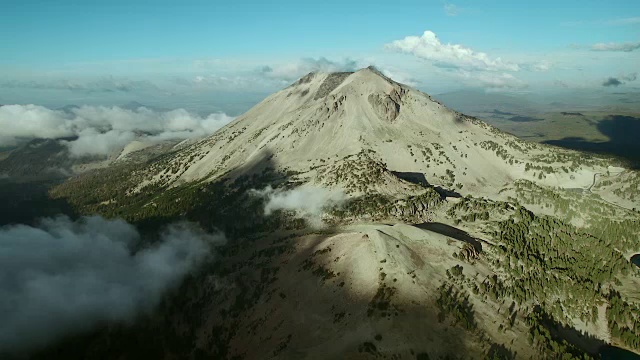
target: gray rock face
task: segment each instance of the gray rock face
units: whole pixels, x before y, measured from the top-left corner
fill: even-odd
[[[417,197],[409,200],[400,200],[396,202],[390,210],[390,214],[398,218],[409,220],[423,220],[428,218],[430,214],[429,213],[432,208],[437,205],[438,201],[434,199]]]
[[[338,72],[329,74],[320,86],[315,95],[313,100],[317,100],[323,98],[327,96],[335,89],[341,84],[343,83],[345,79],[354,72]]]
[[[373,94],[369,95],[368,100],[371,105],[381,119],[393,122],[398,116],[400,112],[403,95],[407,92],[402,88],[396,88],[391,93],[382,95],[380,94]]]
[[[466,243],[465,243],[463,247],[460,251],[458,255],[460,259],[467,261],[472,261],[478,259],[480,255],[480,251],[475,247],[470,244]]]

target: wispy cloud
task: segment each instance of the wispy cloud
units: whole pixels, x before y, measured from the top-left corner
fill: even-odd
[[[511,74],[503,72],[471,71],[460,69],[452,73],[456,77],[469,86],[478,86],[490,89],[515,90],[519,90],[527,88],[527,83]]]
[[[554,80],[553,85],[560,88],[569,88],[569,86],[566,82],[559,80]]]
[[[609,25],[623,25],[640,24],[640,17],[630,17],[626,18],[622,18],[606,20],[605,23]]]
[[[637,78],[637,73],[630,73],[632,74],[623,75],[616,77],[610,77],[602,83],[602,86],[607,87],[616,87],[624,84],[628,82],[635,81]]]
[[[446,15],[449,16],[456,16],[460,13],[461,9],[461,8],[454,4],[450,3],[446,3],[444,6],[444,10]]]
[[[339,190],[313,186],[303,186],[288,190],[276,189],[269,186],[261,190],[250,190],[253,195],[262,197],[266,199],[265,206],[265,215],[269,215],[278,210],[294,211],[296,216],[307,219],[312,226],[320,227],[323,224],[322,219],[323,214],[329,209],[333,207],[339,206],[345,202],[347,197],[343,191]]]
[[[640,42],[633,42],[617,43],[612,42],[608,43],[597,43],[591,46],[591,51],[602,51],[623,52],[630,52],[635,50],[640,49]]]
[[[476,51],[458,44],[445,44],[440,41],[436,34],[431,31],[426,31],[420,36],[408,36],[403,39],[394,41],[385,45],[386,49],[396,52],[405,53],[413,55],[424,60],[430,61],[435,66],[446,68],[458,68],[470,70],[501,71],[520,71],[519,65],[505,61],[498,57],[493,59],[485,53]]]
[[[194,61],[193,65],[199,73],[189,78],[183,77],[176,77],[173,82],[178,85],[199,88],[213,88],[243,90],[261,88],[273,90],[282,88],[287,85],[310,72],[322,72],[355,71],[362,65],[351,57],[340,60],[332,60],[325,57],[312,58],[308,57],[290,61],[284,61],[258,65],[254,63],[250,64],[231,64],[227,61],[222,59],[207,59]]]
[[[560,24],[566,26],[602,26],[620,26],[640,24],[640,17],[629,17],[625,18],[608,19],[590,20],[585,20],[567,21]]]
[[[93,93],[94,92],[126,92],[150,90],[160,90],[156,85],[149,81],[143,80],[132,80],[124,78],[121,79],[110,76],[86,81],[82,80],[56,79],[48,80],[7,80],[0,82],[0,86],[5,88],[24,89],[70,90],[69,91]]]
[[[286,81],[291,81],[297,79],[310,72],[325,72],[348,71],[354,71],[358,69],[358,64],[355,60],[347,58],[341,61],[331,61],[324,57],[317,58],[303,58],[298,61],[273,65],[266,65],[260,68],[258,71],[263,76],[274,79],[280,79]]]
[[[375,66],[386,76],[392,79],[397,82],[414,87],[420,84],[422,82],[418,79],[417,79],[404,71],[396,68],[387,67],[383,66]]]

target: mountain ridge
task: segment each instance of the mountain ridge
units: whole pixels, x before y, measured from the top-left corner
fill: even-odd
[[[288,170],[305,173],[331,159],[341,159],[371,149],[391,171],[401,172],[423,173],[428,182],[467,193],[481,194],[495,194],[507,184],[521,178],[546,185],[567,188],[586,188],[591,184],[594,174],[607,171],[608,161],[595,157],[585,157],[579,153],[527,142],[505,133],[479,120],[448,109],[429,95],[393,81],[369,67],[352,73],[309,73],[288,87],[269,96],[260,103],[209,137],[184,148],[160,166],[150,166],[139,188],[149,185],[165,185],[213,180],[236,168],[260,158],[265,151],[269,151],[275,163]],[[572,168],[571,174],[563,169]]]
[[[150,317],[132,329],[106,328],[85,342],[89,353],[97,354],[105,342],[112,354],[135,359],[136,349],[126,340],[132,337],[154,345],[150,353],[163,358],[197,357],[261,359],[265,357],[320,359],[328,358],[399,359],[462,357],[478,359],[557,358],[558,353],[580,359],[595,358],[605,343],[635,349],[634,336],[639,319],[619,315],[636,306],[640,274],[628,260],[636,251],[640,225],[637,213],[640,174],[615,166],[607,159],[519,140],[471,117],[452,111],[414,89],[381,77],[368,68],[349,74],[311,73],[268,98],[211,136],[142,164],[109,168],[77,176],[51,191],[55,199],[65,199],[82,213],[98,213],[152,228],[170,221],[193,220],[208,230],[221,229],[231,241],[220,252],[220,259],[195,274]],[[319,201],[328,194],[338,194],[329,205]]]

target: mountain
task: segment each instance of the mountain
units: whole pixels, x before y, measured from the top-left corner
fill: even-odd
[[[426,94],[395,82],[369,67],[354,73],[309,74],[288,88],[273,94],[214,135],[180,151],[163,165],[174,169],[169,175],[164,168],[153,168],[145,182],[166,186],[170,184],[214,179],[236,168],[260,161],[266,152],[270,153],[271,161],[283,168],[299,173],[300,177],[327,185],[327,181],[317,176],[319,169],[326,169],[358,153],[365,152],[370,160],[385,165],[389,170],[400,174],[421,173],[430,184],[460,189],[461,194],[494,194],[505,185],[517,179],[525,179],[546,185],[567,188],[588,187],[592,182],[594,173],[606,172],[607,162],[594,159],[589,163],[594,166],[578,166],[575,161],[581,154],[524,142],[513,136],[503,133],[479,120],[450,110]],[[570,174],[561,169],[571,167],[574,171]]]
[[[630,262],[640,234],[640,173],[622,167],[611,159],[524,141],[446,107],[428,95],[386,77],[372,67],[353,72],[310,73],[288,87],[272,95],[209,137],[133,166],[117,164],[73,177],[50,192],[53,198],[65,201],[79,213],[121,217],[150,232],[171,221],[189,220],[224,232],[229,240],[211,263],[192,275],[152,313],[129,325],[107,325],[90,333],[61,341],[33,358],[123,358],[316,359],[339,358],[359,359],[522,358],[595,358],[607,345],[638,352],[640,270]]]

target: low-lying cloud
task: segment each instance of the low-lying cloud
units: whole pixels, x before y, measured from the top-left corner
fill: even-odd
[[[121,220],[107,220],[100,217],[84,217],[75,222],[66,217],[43,219],[38,227],[19,225],[0,228],[0,331],[0,353],[30,351],[49,344],[63,336],[89,330],[101,324],[133,321],[138,314],[152,310],[159,302],[166,291],[179,285],[183,277],[212,256],[212,247],[225,241],[223,234],[208,234],[193,224],[181,223],[169,226],[160,236],[159,241],[150,246],[136,251],[140,244],[140,236],[135,227]]]
[[[343,191],[337,190],[333,190],[321,187],[309,186],[301,186],[290,190],[274,189],[269,185],[265,189],[259,190],[252,190],[252,194],[266,198],[264,211],[267,216],[278,210],[284,210],[296,212],[296,216],[307,219],[313,226],[322,226],[322,216],[329,209],[333,207],[339,206],[347,200],[347,196]]]
[[[461,69],[452,73],[461,80],[470,86],[481,86],[490,89],[523,89],[527,87],[527,83],[523,81],[511,74],[503,72],[472,71],[468,71]]]
[[[176,140],[204,137],[230,122],[233,118],[223,113],[214,113],[204,116],[190,113],[183,109],[167,111],[155,111],[142,106],[136,109],[126,109],[118,107],[94,106],[84,106],[71,108],[67,110],[53,110],[37,105],[6,105],[0,107],[0,146],[13,146],[24,140],[39,138],[54,139],[64,137],[77,137],[77,139],[64,141],[73,156],[98,155],[106,155],[123,147],[134,138],[153,141]]]

